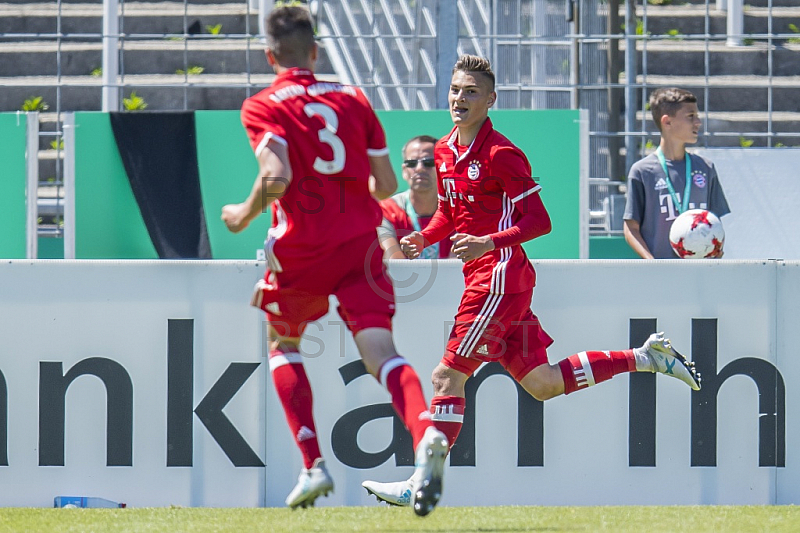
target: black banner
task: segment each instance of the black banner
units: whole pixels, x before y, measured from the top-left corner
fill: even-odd
[[[110,119],[117,146],[133,192],[152,242],[161,259],[208,259],[212,257],[201,195],[195,136],[194,112],[160,112],[156,113],[140,112],[111,112]]]

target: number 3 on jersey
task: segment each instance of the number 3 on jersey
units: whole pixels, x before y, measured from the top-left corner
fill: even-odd
[[[317,172],[327,175],[335,174],[342,171],[345,165],[345,161],[346,153],[344,144],[336,134],[338,130],[338,117],[333,109],[326,105],[321,103],[309,103],[304,106],[304,111],[309,118],[315,115],[321,116],[325,123],[325,127],[318,131],[318,137],[321,142],[330,146],[333,153],[333,160],[327,160],[317,157],[314,162],[313,167]]]

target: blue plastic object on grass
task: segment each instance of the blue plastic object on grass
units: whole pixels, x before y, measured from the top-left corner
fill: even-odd
[[[82,508],[125,508],[126,504],[112,501],[107,499],[96,497],[68,496],[58,496],[54,498],[54,507],[59,508],[69,507]]]

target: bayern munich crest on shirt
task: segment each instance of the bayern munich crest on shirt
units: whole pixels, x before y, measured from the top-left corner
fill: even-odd
[[[480,175],[480,163],[476,161],[472,161],[469,165],[467,173],[469,179],[474,180],[478,179]]]
[[[707,178],[705,174],[701,171],[693,172],[692,180],[696,186],[700,188],[704,188],[707,182]]]

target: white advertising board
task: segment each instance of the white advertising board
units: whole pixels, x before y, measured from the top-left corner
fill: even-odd
[[[541,403],[519,394],[513,382],[489,365],[479,370],[467,392],[471,412],[446,472],[443,505],[800,504],[800,468],[789,443],[798,441],[800,421],[791,407],[800,401],[792,384],[800,375],[791,335],[800,313],[795,303],[800,297],[800,264],[770,261],[681,262],[677,261],[539,261],[533,309],[555,341],[549,352],[551,363],[582,350],[624,349],[654,329],[666,331],[676,348],[698,361],[706,386],[696,393],[677,380],[661,375],[623,375],[589,389]],[[14,261],[0,264],[1,369],[6,391],[0,390],[0,470],[8,490],[2,506],[49,506],[56,495],[100,496],[135,506],[281,506],[302,465],[264,364],[263,316],[247,305],[252,285],[262,274],[263,264],[252,262],[130,262]],[[359,485],[364,479],[400,480],[412,473],[409,438],[394,428],[386,391],[361,370],[354,344],[335,311],[309,327],[303,349],[314,392],[318,435],[337,491],[317,505],[375,505]],[[439,360],[463,286],[459,263],[415,261],[390,264],[399,299],[394,325],[397,350],[415,366],[430,400],[430,372]],[[7,431],[6,454],[2,454],[2,430]]]
[[[800,225],[800,190],[797,186],[798,170],[800,166],[800,149],[753,148],[739,149],[718,148],[714,149],[697,149],[696,153],[710,159],[715,165],[732,213],[722,218],[726,234],[725,259],[775,259],[800,260],[800,233],[796,230]]]

